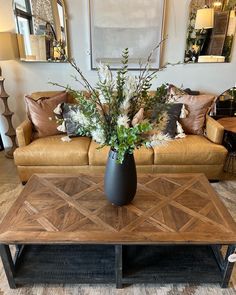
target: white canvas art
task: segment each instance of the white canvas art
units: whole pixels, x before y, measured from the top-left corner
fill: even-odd
[[[129,68],[138,69],[140,63],[145,61],[152,50],[162,39],[163,19],[165,0],[90,0],[90,14],[91,36],[91,68],[96,68],[99,62],[108,63],[114,69],[120,67],[120,62],[122,50],[125,48],[129,48],[130,58]],[[154,55],[151,61],[152,68],[159,68],[160,53],[159,49]]]

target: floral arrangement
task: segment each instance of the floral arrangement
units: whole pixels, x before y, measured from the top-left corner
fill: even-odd
[[[165,104],[166,92],[166,85],[161,86],[155,94],[150,96],[149,91],[152,84],[152,80],[156,77],[156,73],[166,67],[166,65],[159,69],[150,71],[151,58],[155,50],[160,47],[161,43],[150,53],[145,65],[140,66],[140,71],[138,76],[132,76],[128,74],[128,68],[129,52],[126,48],[122,54],[122,67],[114,76],[108,65],[100,64],[97,70],[98,76],[98,81],[95,87],[90,84],[74,60],[69,61],[81,78],[73,77],[85,88],[87,92],[75,90],[68,86],[63,86],[56,83],[51,83],[64,88],[72,94],[77,101],[79,106],[73,114],[73,120],[78,123],[78,134],[85,136],[89,136],[101,146],[109,146],[118,153],[117,159],[119,163],[122,163],[126,153],[133,153],[134,149],[142,146],[151,147],[162,144],[171,139],[162,133],[166,120],[166,115],[167,105]],[[152,110],[158,107],[158,115],[153,120],[151,117]],[[64,127],[62,126],[67,123],[63,120],[59,129]]]

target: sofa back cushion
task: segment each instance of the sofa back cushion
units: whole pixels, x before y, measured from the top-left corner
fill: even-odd
[[[61,132],[57,130],[58,123],[56,122],[55,115],[53,112],[56,107],[60,104],[68,101],[68,97],[66,91],[57,93],[50,97],[46,96],[40,96],[36,97],[26,96],[25,99],[27,110],[28,116],[32,123],[34,128],[34,138],[37,138],[60,134]]]

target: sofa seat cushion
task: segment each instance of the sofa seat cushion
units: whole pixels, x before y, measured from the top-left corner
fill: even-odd
[[[90,138],[84,137],[80,137],[74,138],[69,142],[63,142],[61,139],[62,135],[56,135],[43,138],[36,139],[27,146],[16,149],[14,154],[15,164],[21,166],[21,165],[26,166],[75,166],[88,165],[88,152],[91,140]]]
[[[95,166],[105,166],[107,161],[108,155],[110,149],[111,148],[106,146],[100,149],[97,149],[99,146],[96,142],[92,141],[89,150],[89,164]],[[141,149],[136,149],[134,153],[134,154],[136,165],[153,165],[154,157],[153,149],[152,148],[148,149],[144,147],[139,148]]]
[[[154,150],[154,164],[157,165],[205,165],[223,164],[227,153],[227,150],[223,146],[213,143],[203,136],[197,135],[189,135],[184,138],[178,139],[171,141],[164,145],[155,147]]]

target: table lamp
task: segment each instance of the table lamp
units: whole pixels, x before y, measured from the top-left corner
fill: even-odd
[[[4,104],[5,110],[2,115],[5,117],[8,123],[8,129],[5,135],[11,138],[12,142],[12,147],[5,154],[7,158],[13,158],[13,153],[17,146],[16,143],[16,135],[15,130],[12,124],[12,117],[14,113],[10,111],[8,104],[8,99],[9,95],[6,92],[4,88],[4,80],[5,80],[2,76],[1,66],[0,69],[0,97]],[[16,34],[15,34],[8,32],[0,32],[0,61],[3,60],[11,60],[15,59],[20,56],[19,55],[17,41]]]
[[[197,41],[201,41],[199,55],[204,54],[203,52],[206,50],[210,37],[211,32],[210,29],[212,29],[214,26],[214,9],[212,8],[205,7],[205,8],[197,10],[195,25],[195,30],[200,30],[199,36],[197,37]]]
[[[198,9],[197,11],[195,25],[195,29],[197,30],[201,30],[210,29],[214,27],[214,9],[212,8],[204,8],[202,9]]]

